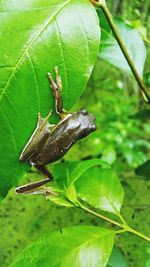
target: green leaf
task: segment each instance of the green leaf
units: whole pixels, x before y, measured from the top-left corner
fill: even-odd
[[[122,205],[124,193],[120,182],[119,179],[115,173],[110,169],[103,169],[99,167],[93,167],[84,172],[76,182],[75,184],[78,197],[85,201],[92,206],[99,209],[116,214],[117,216],[120,212],[120,210]]]
[[[126,23],[120,18],[114,18],[114,21],[116,25],[118,31],[122,39],[129,54],[135,65],[140,76],[143,76],[144,64],[145,64],[146,56],[146,49],[143,41],[138,32],[132,27]],[[131,73],[131,70],[118,44],[108,24],[108,23],[104,17],[103,13],[98,11],[100,22],[102,32],[101,41],[99,56],[101,58],[112,64],[120,69],[129,73]]]
[[[111,165],[115,162],[116,158],[116,152],[113,146],[112,145],[108,145],[108,146],[105,147],[107,148],[104,148],[101,159],[107,162]]]
[[[72,185],[80,176],[84,171],[93,166],[99,165],[103,168],[110,168],[109,164],[99,159],[92,159],[94,160],[77,161],[73,161],[71,162],[67,161],[63,163],[58,163],[54,164],[53,170],[52,172],[55,179],[59,187],[60,188],[64,190],[65,189]]]
[[[107,266],[108,267],[127,267],[128,265],[120,250],[118,248],[114,247],[108,263]]]
[[[0,198],[4,197],[10,187],[16,184],[20,176],[22,176],[27,166],[18,162],[19,155],[30,137],[34,129],[37,122],[37,114],[40,110],[43,118],[49,110],[54,109],[54,97],[49,88],[48,80],[46,76],[48,71],[53,72],[53,67],[58,65],[63,84],[63,94],[64,108],[69,110],[79,98],[85,88],[95,62],[99,48],[100,32],[97,15],[94,8],[88,0],[69,0],[23,0],[20,2],[17,0],[2,0],[0,3],[0,22],[1,26],[0,31],[0,41],[1,45],[0,54],[0,99],[1,103],[0,122],[1,127],[0,134],[0,150],[2,155],[0,167],[1,178],[0,181]]]
[[[74,205],[69,202],[65,196],[61,195],[57,196],[51,195],[47,197],[47,201],[48,200],[54,203],[59,206],[70,207],[74,207]]]
[[[77,195],[75,186],[72,184],[67,188],[66,193],[66,195],[67,199],[71,201],[72,203],[76,203],[77,201]]]
[[[58,232],[52,232],[47,234],[22,252],[10,266],[11,267],[35,267],[37,266],[50,267],[105,267],[107,263],[111,253],[113,247],[114,241],[115,232],[108,230],[104,228],[88,226],[78,226],[74,227],[70,227],[62,230],[62,233]]]
[[[60,189],[65,191],[65,195],[71,202],[76,203],[77,199],[77,195],[75,186],[74,185],[74,184],[79,177],[88,169],[94,166],[99,165],[103,168],[110,168],[110,166],[105,162],[101,160],[97,159],[92,159],[94,160],[88,160],[80,162],[81,161],[68,162],[60,163],[56,163],[54,166],[53,171],[53,175]],[[50,199],[51,201],[51,196]]]
[[[144,72],[144,82],[147,87],[150,87],[150,72],[146,72],[145,74]]]
[[[99,159],[95,159],[91,160],[88,160],[80,162],[73,170],[71,174],[70,173],[69,182],[70,184],[75,183],[84,172],[88,169],[97,165],[99,165],[103,168],[106,169],[110,168],[109,164],[108,163],[103,161]]]
[[[142,120],[143,121],[150,120],[150,109],[146,109],[142,110],[133,115],[130,115],[129,118],[134,119]]]
[[[55,163],[53,166],[52,175],[53,173],[54,178],[57,183],[59,187],[59,188],[64,189],[68,188],[67,187],[68,182],[69,184],[69,178],[70,174],[74,169],[80,162],[81,161],[74,161],[68,162],[70,161],[66,161],[62,163]]]
[[[144,267],[149,267],[150,265],[150,260],[149,258],[146,262]]]

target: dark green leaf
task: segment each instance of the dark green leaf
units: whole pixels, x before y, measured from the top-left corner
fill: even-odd
[[[115,18],[114,21],[115,23],[119,33],[127,49],[129,54],[135,65],[140,76],[143,76],[143,71],[146,58],[146,49],[143,41],[138,32],[132,27],[119,18]],[[98,11],[102,33],[100,49],[99,56],[100,57],[122,70],[130,73],[132,71],[131,70],[118,44],[107,22],[102,13]]]
[[[3,197],[11,186],[15,185],[19,177],[24,173],[25,165],[18,162],[19,155],[34,130],[37,120],[37,113],[40,111],[43,117],[54,107],[54,98],[52,93],[49,88],[48,80],[46,76],[48,71],[52,72],[55,65],[59,66],[60,75],[62,76],[63,88],[63,95],[64,107],[69,110],[79,98],[83,91],[91,73],[98,52],[100,36],[100,30],[97,15],[94,8],[89,1],[85,0],[50,0],[23,0],[20,2],[17,0],[2,0],[0,3],[0,22],[1,26],[0,33],[0,41],[1,45],[0,54],[0,87],[1,113],[0,122],[1,128],[0,132],[1,136],[0,149],[2,155],[1,159],[0,170],[1,175],[0,184],[0,197]]]
[[[144,109],[146,110],[142,110],[137,113],[133,115],[129,116],[129,118],[133,119],[137,119],[145,121],[145,120],[149,120],[150,118],[150,110],[148,109]]]
[[[72,162],[58,163],[55,164],[53,170],[53,175],[60,189],[64,190],[65,192],[66,197],[72,202],[74,203],[77,201],[77,197],[76,190],[74,184],[79,177],[88,169],[94,166],[99,165],[103,168],[110,168],[110,166],[105,162],[101,160],[97,159],[92,159],[94,160],[86,160],[81,162],[79,161]]]
[[[150,179],[150,160],[147,160],[147,161],[136,168],[135,171],[136,175],[140,176],[147,179]]]
[[[114,247],[112,252],[111,256],[107,265],[107,267],[127,267],[128,265],[123,256],[121,252],[118,248]]]
[[[69,181],[69,178],[70,174],[74,169],[80,162],[81,161],[73,161],[71,162],[67,161],[63,163],[56,163],[53,167],[53,175],[57,183],[61,189],[62,189],[66,188]]]
[[[120,209],[122,205],[124,193],[120,182],[119,179],[115,173],[110,169],[103,169],[99,167],[93,167],[84,172],[76,182],[75,184],[77,193],[80,198],[88,203],[92,206],[99,209],[113,213],[117,215],[120,211]]]
[[[146,86],[149,87],[150,87],[150,72],[146,72],[148,73],[144,73],[144,81]]]
[[[49,233],[40,239],[28,248],[21,253],[10,267],[36,267],[38,266],[49,267],[100,267],[98,266],[105,267],[107,263],[111,253],[113,247],[114,241],[115,232],[108,230],[104,228],[88,226],[78,226],[67,228],[62,230],[62,233],[56,232]]]

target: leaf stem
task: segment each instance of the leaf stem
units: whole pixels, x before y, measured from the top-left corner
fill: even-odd
[[[77,207],[80,208],[85,211],[91,214],[96,216],[97,217],[106,221],[123,229],[124,228],[123,225],[113,220],[98,213],[84,206],[80,203],[79,202]]]
[[[107,20],[118,43],[120,48],[126,59],[137,82],[140,88],[141,93],[144,100],[147,104],[150,104],[150,98],[147,92],[146,93],[146,88],[143,81],[138,72],[135,66],[133,61],[130,56],[123,41],[122,40],[115,24],[111,15],[111,14],[108,9],[106,5],[102,0],[90,0],[91,3],[97,7],[101,8]]]
[[[76,207],[81,209],[93,215],[110,223],[116,226],[117,226],[123,230],[116,231],[116,233],[120,233],[129,232],[145,240],[150,242],[150,238],[139,232],[126,224],[125,220],[123,219],[122,215],[119,216],[123,223],[123,224],[117,222],[94,211],[86,207],[79,202],[75,203],[77,204],[73,203],[72,204]]]
[[[145,240],[150,242],[150,238],[141,233],[127,225],[126,226],[126,231],[127,231],[134,234],[139,237],[140,237]]]

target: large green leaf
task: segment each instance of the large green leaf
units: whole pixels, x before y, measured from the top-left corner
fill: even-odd
[[[56,163],[53,168],[53,175],[56,181],[58,186],[62,192],[63,193],[56,197],[54,196],[50,196],[46,199],[48,199],[58,205],[61,205],[71,207],[73,206],[67,199],[74,203],[76,203],[77,199],[76,189],[74,184],[79,177],[88,169],[98,165],[102,167],[103,168],[110,168],[110,166],[105,162],[99,159],[92,159],[94,160],[77,161],[60,163]]]
[[[108,230],[104,228],[88,226],[77,226],[68,228],[62,230],[62,233],[56,232],[49,233],[40,239],[28,248],[21,253],[10,267],[35,267],[39,266],[48,267],[105,267],[107,263],[111,253],[113,247],[114,241],[115,232]]]
[[[135,65],[140,76],[143,76],[143,71],[146,58],[146,49],[143,41],[138,32],[132,27],[119,18],[115,18],[114,21],[116,25],[118,31],[127,49],[129,54]],[[98,11],[102,33],[99,57],[102,58],[120,69],[127,72],[131,72],[131,70],[118,44],[108,24],[108,23],[104,17],[103,13]]]
[[[87,160],[83,161],[78,164],[77,165],[73,170],[70,175],[69,180],[70,185],[71,183],[75,183],[84,172],[90,168],[91,168],[98,165],[105,169],[109,169],[110,167],[108,163],[99,159],[94,159],[90,160]]]
[[[37,119],[37,114],[39,110],[44,117],[49,111],[54,108],[54,97],[50,91],[48,81],[46,76],[48,71],[53,72],[54,65],[58,65],[63,83],[63,99],[65,109],[70,109],[78,99],[83,91],[90,75],[98,52],[100,36],[100,30],[97,15],[93,6],[86,0],[81,1],[79,0],[24,0],[20,1],[16,0],[2,0],[0,3],[0,42],[1,46],[0,53],[0,92],[1,110],[0,114],[1,136],[0,149],[1,153],[0,176],[0,197],[4,196],[10,187],[14,185],[27,167],[25,165],[18,162],[19,155],[32,133],[35,127]]]
[[[119,214],[122,205],[124,193],[118,177],[117,176],[111,169],[105,169],[98,167],[94,167],[85,171],[76,182],[75,185],[77,193],[77,194],[80,198],[88,203],[92,206],[99,209],[113,213],[117,215]]]
[[[93,159],[91,160],[87,160],[80,162],[75,162],[71,163],[67,162],[64,164],[59,163],[55,165],[53,172],[55,178],[56,178],[57,182],[61,189],[66,191],[66,197],[72,202],[76,202],[78,197],[86,202],[92,206],[99,209],[113,213],[118,215],[120,211],[122,205],[123,199],[124,194],[122,186],[116,174],[110,168],[109,164],[99,159]]]

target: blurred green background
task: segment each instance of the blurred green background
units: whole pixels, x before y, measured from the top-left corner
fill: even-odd
[[[84,107],[95,114],[98,128],[96,132],[74,146],[65,157],[65,160],[75,160],[93,158],[91,157],[100,158],[109,162],[118,174],[125,191],[125,199],[122,212],[128,223],[135,228],[147,235],[149,234],[150,209],[149,196],[150,182],[144,177],[136,176],[133,170],[141,164],[147,161],[149,157],[150,145],[149,141],[150,131],[150,127],[149,120],[136,120],[130,117],[147,107],[140,99],[136,82],[129,76],[101,60],[98,60],[86,90],[73,110],[77,110],[82,107]],[[0,267],[7,267],[21,250],[48,231],[65,227],[70,225],[87,224],[104,226],[106,223],[87,214],[79,210],[57,207],[44,199],[42,196],[30,196],[16,195],[13,188],[2,202],[0,208]],[[148,85],[150,82],[149,63],[150,47],[149,49],[150,25],[150,5],[149,0],[137,1],[118,0],[112,1],[108,0],[108,4],[112,13],[123,18],[137,28],[144,38],[147,48],[148,55],[145,70],[145,80]],[[130,234],[123,234],[116,237],[116,245],[120,248],[126,259],[129,266],[142,267],[150,267],[150,248],[146,241]],[[21,184],[40,179],[40,175],[33,170],[19,183]],[[112,227],[108,223],[107,227]]]

